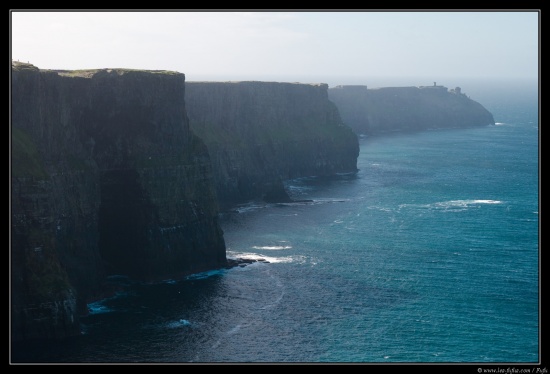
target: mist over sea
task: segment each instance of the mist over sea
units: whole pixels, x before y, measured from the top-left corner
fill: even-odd
[[[125,285],[125,291],[112,298],[88,305],[91,313],[82,319],[82,335],[65,343],[12,346],[12,362],[117,363],[185,363],[266,362],[333,363],[535,363],[540,360],[539,251],[539,127],[537,83],[499,82],[447,83],[443,80],[436,82],[450,88],[461,86],[463,92],[492,111],[497,125],[475,128],[431,131],[360,138],[359,172],[327,178],[310,177],[287,181],[287,189],[294,198],[311,202],[280,204],[250,203],[220,217],[229,256],[266,260],[242,267],[209,272],[155,284],[139,284],[123,278],[111,280]]]

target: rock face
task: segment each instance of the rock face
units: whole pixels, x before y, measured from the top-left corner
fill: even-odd
[[[359,149],[357,137],[348,126],[343,124],[336,106],[328,100],[328,86],[324,84],[310,84],[263,82],[186,82],[186,102],[191,128],[205,141],[211,156],[219,200],[222,207],[260,197],[270,201],[285,201],[288,197],[281,182],[286,179],[315,175],[330,175],[341,172],[356,172]]]
[[[413,131],[431,129],[482,126],[494,124],[494,117],[482,105],[464,95],[459,87],[450,90],[443,86],[399,87],[391,87],[372,89],[367,89],[367,86],[337,86],[328,90],[330,100],[336,104],[345,123],[351,127],[355,133],[368,135],[398,131]]]
[[[105,276],[117,274],[141,280],[152,280],[227,266],[223,234],[217,220],[218,211],[209,155],[205,145],[189,128],[184,98],[185,78],[183,74],[163,71],[108,70],[70,71],[45,71],[28,64],[12,63],[11,256],[11,298],[12,340],[61,338],[79,334],[78,316],[85,309],[87,300],[101,294]]]

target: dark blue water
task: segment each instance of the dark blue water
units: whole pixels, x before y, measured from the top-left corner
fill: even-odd
[[[267,205],[251,203],[221,218],[229,257],[264,258],[267,262],[207,273],[154,285],[132,284],[118,296],[89,306],[93,312],[82,320],[83,336],[61,345],[29,346],[11,353],[14,361],[57,362],[348,362],[533,363],[539,361],[539,128],[536,103],[522,106],[497,106],[490,108],[499,124],[480,128],[433,131],[362,139],[357,174],[325,178],[304,178],[287,182],[287,188],[296,199],[312,199],[311,203]]]

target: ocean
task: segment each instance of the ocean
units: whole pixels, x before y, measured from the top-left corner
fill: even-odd
[[[65,343],[12,346],[12,362],[74,363],[484,363],[538,363],[540,358],[539,116],[537,100],[501,100],[496,96],[479,101],[494,114],[496,126],[418,132],[360,138],[359,172],[326,178],[308,177],[285,182],[288,192],[296,199],[309,201],[285,204],[248,203],[220,217],[229,257],[264,260],[245,266],[208,272],[154,284],[133,283],[124,278],[112,280],[126,283],[126,291],[89,305],[91,313],[82,319],[82,335]]]

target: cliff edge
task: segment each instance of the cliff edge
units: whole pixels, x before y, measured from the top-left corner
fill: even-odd
[[[11,142],[11,340],[60,338],[80,334],[78,316],[85,311],[87,300],[101,295],[103,282],[108,275],[122,275],[141,280],[152,280],[227,266],[223,234],[217,220],[218,211],[209,155],[206,146],[189,128],[185,102],[185,75],[176,72],[109,69],[70,71],[41,70],[32,65],[12,61]]]

